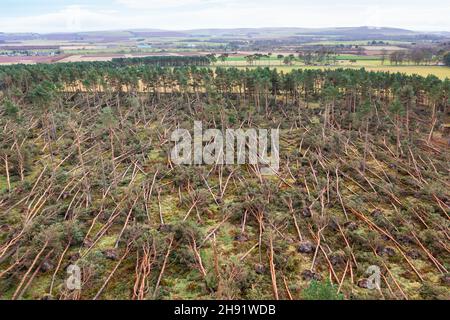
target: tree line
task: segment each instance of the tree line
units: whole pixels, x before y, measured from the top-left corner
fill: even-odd
[[[264,110],[267,115],[271,106],[282,99],[285,104],[297,105],[325,100],[330,107],[329,113],[341,112],[337,108],[344,109],[351,113],[356,113],[368,104],[370,109],[393,106],[397,114],[406,113],[407,124],[412,105],[425,105],[430,116],[430,140],[438,122],[438,114],[448,112],[450,92],[450,79],[441,80],[432,74],[426,77],[415,75],[410,76],[400,73],[368,72],[364,69],[310,70],[297,69],[287,73],[268,68],[243,69],[235,68],[211,68],[191,66],[173,68],[149,65],[142,65],[121,67],[109,62],[85,62],[64,64],[4,66],[0,68],[0,89],[9,101],[20,104],[24,99],[38,106],[48,107],[54,96],[61,92],[86,92],[94,94],[94,101],[98,99],[100,93],[130,94],[147,93],[159,99],[164,94],[179,95],[184,99],[189,99],[193,95],[198,99],[206,99],[210,102],[212,97],[219,95],[223,97],[236,97],[241,104],[253,104],[257,111]],[[86,98],[88,108],[90,95]]]
[[[112,58],[112,64],[119,66],[144,65],[170,66],[184,66],[188,65],[203,66],[208,66],[211,61],[207,56],[149,56],[145,57],[123,58]]]

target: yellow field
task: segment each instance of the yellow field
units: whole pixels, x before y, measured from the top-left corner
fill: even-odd
[[[364,68],[369,71],[375,71],[395,73],[399,72],[404,73],[409,75],[416,74],[425,77],[431,74],[436,76],[441,79],[450,78],[450,67],[438,66],[385,66],[357,65],[355,66],[339,66],[342,68],[353,68],[355,69]],[[339,67],[331,67],[309,66],[283,66],[281,67],[276,67],[278,70],[288,72],[294,69],[300,68],[307,69],[335,69]]]
[[[293,69],[325,69],[348,68],[352,68],[357,69],[364,68],[369,71],[375,71],[395,73],[399,72],[410,75],[415,74],[426,77],[431,74],[436,76],[441,79],[450,78],[450,67],[441,66],[413,65],[406,65],[398,66],[387,64],[381,66],[380,61],[372,60],[367,61],[358,61],[355,63],[350,63],[347,61],[339,61],[337,65],[331,66],[308,66],[298,63],[291,66],[280,65],[278,62],[273,62],[270,66],[271,68],[275,68],[280,71],[289,72]],[[256,62],[253,66],[247,65],[246,61],[232,61],[234,62],[222,63],[217,63],[216,66],[239,67],[247,68],[268,66],[267,62],[263,61]]]

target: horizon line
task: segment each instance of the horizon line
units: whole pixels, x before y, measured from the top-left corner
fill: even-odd
[[[200,28],[174,29],[151,27],[137,28],[129,27],[131,28],[113,29],[95,29],[72,31],[62,31],[40,32],[29,31],[13,32],[6,32],[0,31],[0,34],[37,34],[41,35],[56,34],[87,33],[94,32],[110,32],[129,31],[131,32],[139,30],[167,31],[174,32],[188,32],[200,30],[227,30],[246,29],[250,30],[263,29],[305,29],[309,30],[332,29],[345,29],[358,28],[381,29],[394,29],[419,33],[450,33],[450,31],[444,30],[431,30],[427,31],[418,29],[413,29],[400,27],[388,26],[374,26],[362,25],[360,26],[344,26],[322,27],[308,27],[296,26],[278,27],[274,26],[258,27],[210,27],[212,28],[204,27]]]

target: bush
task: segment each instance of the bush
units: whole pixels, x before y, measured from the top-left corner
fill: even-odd
[[[303,299],[308,300],[343,300],[344,296],[338,292],[337,286],[334,285],[328,280],[324,282],[320,282],[315,280],[313,280],[306,289],[304,289],[302,293]]]
[[[19,112],[19,109],[16,104],[15,104],[11,101],[8,99],[7,98],[4,102],[3,106],[3,110],[6,116],[12,118],[12,119],[16,119]]]
[[[444,63],[446,66],[450,66],[450,52],[449,52],[445,55],[444,56],[444,60],[443,58]]]

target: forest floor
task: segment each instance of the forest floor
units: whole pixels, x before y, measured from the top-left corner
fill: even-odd
[[[319,113],[322,107],[317,103],[300,103],[272,109],[269,117],[256,113],[255,108],[244,104],[226,108],[172,98],[157,102],[145,95],[117,101],[113,97],[101,94],[89,97],[93,110],[86,112],[81,106],[87,101],[84,95],[67,93],[63,105],[53,117],[56,129],[50,142],[32,110],[24,111],[21,125],[27,132],[20,138],[27,166],[24,179],[12,173],[9,181],[2,165],[0,175],[0,299],[38,299],[50,295],[63,299],[274,299],[303,299],[305,290],[313,279],[320,281],[330,280],[345,299],[450,299],[447,271],[450,267],[448,167],[450,154],[438,131],[430,144],[424,143],[423,119],[418,109],[412,118],[411,131],[415,132],[414,141],[399,154],[394,138],[373,121],[368,137],[344,123],[340,129],[328,128],[324,132]],[[257,166],[176,166],[168,161],[171,129],[180,124],[190,129],[193,118],[210,125],[224,121],[230,126],[248,125],[260,128],[280,127],[280,171],[278,175],[262,176]],[[65,288],[66,267],[75,262],[81,267],[83,278],[81,290],[74,293]],[[382,269],[380,290],[367,289],[367,269],[374,265]],[[5,125],[5,143],[13,150],[14,141]],[[114,105],[112,114],[105,111],[104,105]],[[10,164],[9,170],[17,173],[17,166]]]

